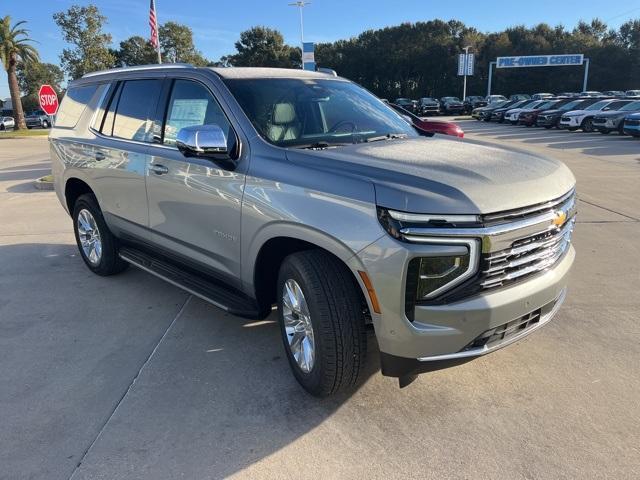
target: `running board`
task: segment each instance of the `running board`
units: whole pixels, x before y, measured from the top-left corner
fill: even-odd
[[[263,317],[255,300],[237,291],[209,280],[201,276],[183,269],[172,263],[133,248],[124,246],[120,248],[119,255],[123,260],[176,286],[226,311],[231,314],[247,318],[256,319]]]

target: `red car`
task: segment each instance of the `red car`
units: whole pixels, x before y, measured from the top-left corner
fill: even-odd
[[[410,120],[416,129],[429,134],[443,134],[463,138],[464,136],[464,131],[455,123],[447,121],[427,120],[417,116],[398,105],[389,103],[389,106]]]

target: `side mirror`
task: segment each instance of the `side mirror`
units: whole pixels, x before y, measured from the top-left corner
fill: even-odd
[[[185,156],[206,157],[210,157],[220,159],[230,159],[230,150],[228,140],[222,129],[216,124],[210,125],[200,125],[185,127],[179,130],[176,139],[176,145],[179,151]]]

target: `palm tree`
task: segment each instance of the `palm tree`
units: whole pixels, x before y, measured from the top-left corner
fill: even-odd
[[[18,62],[29,63],[40,60],[37,50],[32,46],[27,43],[33,41],[28,38],[28,30],[21,27],[26,21],[20,21],[11,27],[11,20],[10,16],[6,16],[0,20],[0,61],[4,66],[7,73],[10,93],[15,117],[16,129],[24,129],[26,127],[16,72]]]

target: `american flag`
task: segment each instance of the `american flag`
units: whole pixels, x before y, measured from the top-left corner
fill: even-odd
[[[150,25],[151,33],[150,40],[154,48],[158,49],[159,45],[158,28],[156,13],[155,4],[155,0],[150,0],[149,25]]]

